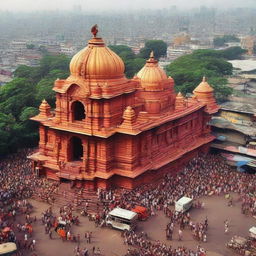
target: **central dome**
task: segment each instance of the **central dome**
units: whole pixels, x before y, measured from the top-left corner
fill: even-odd
[[[105,46],[104,41],[100,38],[94,37],[88,42],[88,46],[81,50],[76,54],[73,57],[70,63],[70,71],[71,75],[75,76],[79,76],[86,79],[112,79],[124,77],[124,73],[125,67],[123,62],[121,58],[115,53],[107,47]]]

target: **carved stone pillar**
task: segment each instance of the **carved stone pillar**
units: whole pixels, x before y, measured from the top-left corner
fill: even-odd
[[[83,166],[85,170],[85,172],[89,172],[88,165],[88,142],[84,140],[83,141]]]

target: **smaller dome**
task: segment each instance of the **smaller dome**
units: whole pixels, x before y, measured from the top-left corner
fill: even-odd
[[[138,72],[137,76],[140,80],[142,88],[153,91],[156,90],[162,90],[163,88],[163,81],[166,81],[168,78],[166,74],[163,69],[159,67],[158,62],[155,58],[154,60],[154,56],[153,52],[151,52],[149,60],[148,59],[144,67]]]
[[[202,82],[194,89],[193,93],[212,93],[214,90],[208,83],[206,80],[205,76],[204,75]]]
[[[208,114],[216,113],[219,109],[219,107],[216,102],[214,95],[214,89],[206,82],[206,78],[204,76],[203,79],[201,83],[197,86],[193,92],[195,95],[197,100],[200,102],[204,103],[206,106],[206,112],[210,113]]]

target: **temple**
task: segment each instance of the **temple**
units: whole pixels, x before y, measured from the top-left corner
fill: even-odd
[[[88,42],[88,46],[77,53],[70,62],[70,76],[64,80],[56,79],[53,89],[56,93],[56,108],[54,112],[44,99],[39,108],[40,113],[31,119],[39,122],[39,130],[40,138],[38,151],[29,157],[33,162],[40,175],[44,175],[48,178],[65,182],[70,180],[76,186],[90,189],[116,187],[122,187],[131,189],[144,183],[151,182],[161,177],[167,173],[175,173],[183,165],[200,151],[204,152],[208,150],[210,142],[214,139],[208,124],[213,113],[217,112],[219,108],[215,101],[212,88],[207,82],[205,78],[196,88],[192,97],[184,97],[181,93],[175,94],[174,89],[174,81],[159,66],[152,52],[144,66],[133,79],[127,79],[124,74],[125,67],[121,58],[108,48],[96,32],[93,38]]]

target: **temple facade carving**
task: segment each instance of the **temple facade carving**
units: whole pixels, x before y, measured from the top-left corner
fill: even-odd
[[[40,114],[30,119],[39,122],[39,132],[40,138],[38,152],[28,157],[34,161],[34,166],[40,167],[40,175],[44,175],[50,179],[74,181],[74,184],[92,189],[99,187],[106,188],[113,186],[129,188],[133,188],[141,184],[153,181],[167,173],[176,172],[183,164],[200,151],[208,151],[209,143],[214,139],[208,124],[212,114],[218,111],[218,106],[214,98],[213,90],[204,77],[202,82],[194,91],[193,97],[187,98],[180,93],[176,94],[174,90],[174,80],[166,75],[159,65],[152,52],[146,64],[133,79],[127,79],[124,74],[124,64],[120,57],[118,56],[106,46],[101,38],[93,37],[89,42],[87,46],[75,55],[70,62],[70,76],[64,80],[56,80],[52,89],[56,92],[56,107],[54,111],[50,111],[50,105],[44,100],[39,108]]]

